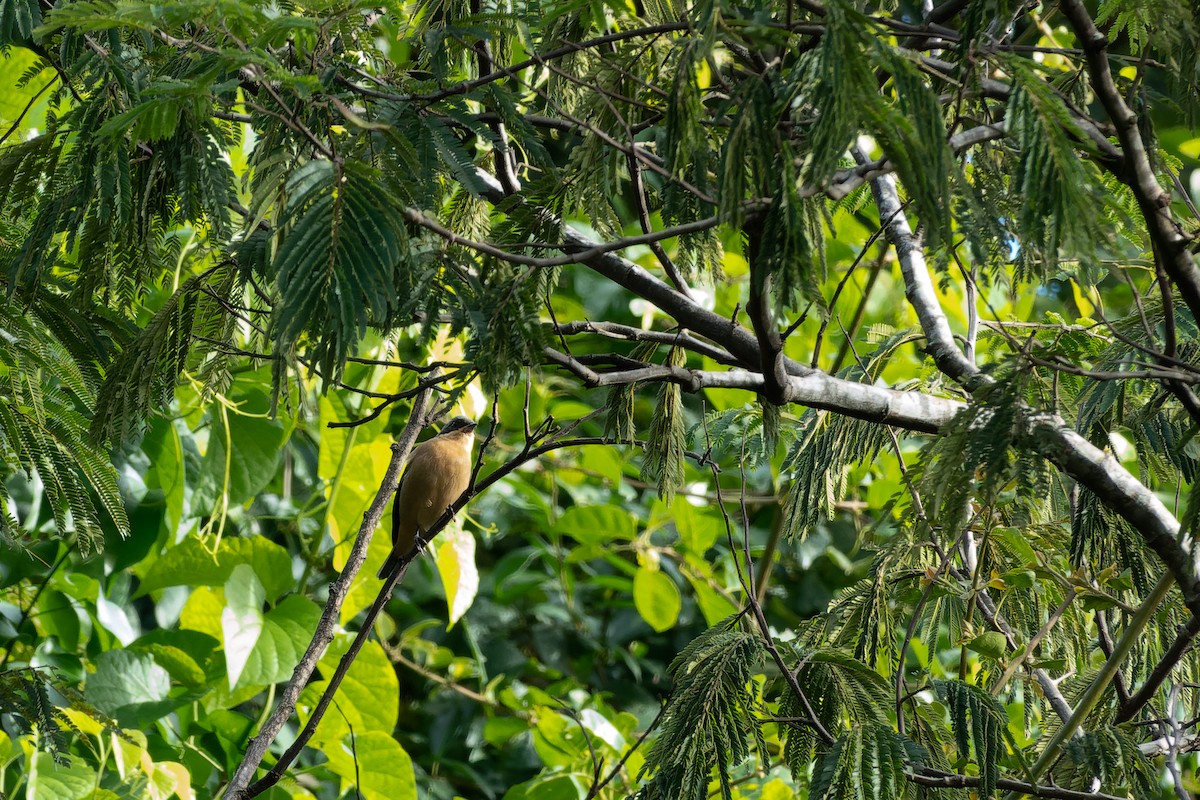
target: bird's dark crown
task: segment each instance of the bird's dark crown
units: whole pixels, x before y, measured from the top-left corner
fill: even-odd
[[[443,427],[439,434],[442,435],[457,431],[472,431],[477,427],[477,422],[467,417],[459,415],[453,418]]]

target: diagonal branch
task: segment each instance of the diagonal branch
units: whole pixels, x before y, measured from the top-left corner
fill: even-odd
[[[328,599],[311,641],[280,696],[278,704],[257,735],[252,738],[228,785],[225,796],[233,800],[254,796],[245,793],[264,756],[294,712],[298,698],[311,677],[319,660],[333,638],[342,606],[353,582],[366,558],[370,542],[391,497],[397,489],[399,474],[424,424],[425,410],[432,393],[432,389],[425,389],[414,400],[408,423],[398,442],[392,446],[392,457],[375,498],[365,514],[360,530],[342,572],[330,586]]]
[[[906,297],[916,312],[927,342],[928,352],[943,373],[957,381],[970,391],[984,380],[977,366],[966,358],[955,342],[946,315],[942,310],[932,283],[919,239],[913,232],[900,202],[895,179],[891,174],[884,174],[871,180],[870,185],[888,240],[895,248],[903,277]],[[851,151],[859,165],[869,162],[862,150],[856,146]]]
[[[1117,136],[1125,156],[1125,169],[1117,175],[1133,192],[1143,216],[1156,258],[1178,288],[1181,296],[1195,318],[1200,319],[1200,272],[1189,249],[1190,239],[1171,211],[1171,195],[1159,183],[1144,141],[1138,128],[1139,116],[1129,107],[1116,84],[1108,60],[1107,50],[1108,39],[1096,26],[1081,0],[1060,0],[1060,8],[1074,31],[1083,49],[1093,90],[1116,128]]]
[[[1021,448],[1040,453],[1067,474],[1097,494],[1107,506],[1130,522],[1164,563],[1183,591],[1184,600],[1193,614],[1200,617],[1200,581],[1189,556],[1191,537],[1179,540],[1180,524],[1154,492],[1131,475],[1115,458],[1087,441],[1056,414],[1028,409],[1018,420],[1015,442]],[[902,391],[837,378],[786,358],[782,359],[786,371],[785,400],[914,431],[935,433],[966,406],[959,401],[914,391]],[[638,265],[610,251],[597,252],[597,243],[580,233],[566,228],[559,246],[564,252],[592,251],[582,264],[656,306],[688,329],[726,349],[745,369],[756,370],[762,362],[757,337],[734,320],[726,319],[694,302]],[[951,374],[973,375],[973,365],[961,365],[952,353],[943,354]],[[493,188],[488,198],[500,202],[505,195],[494,177],[480,170],[479,177]],[[911,255],[919,252],[919,248],[906,248]]]

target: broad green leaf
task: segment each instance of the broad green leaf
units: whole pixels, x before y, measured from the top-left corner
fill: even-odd
[[[546,776],[540,776],[512,788],[503,796],[502,800],[582,800],[587,794],[586,786],[590,785],[592,777],[575,773],[565,774],[560,773]]]
[[[23,86],[18,87],[18,80],[25,71],[38,64],[41,59],[33,50],[20,47],[15,47],[8,50],[0,60],[0,81],[5,88],[0,94],[0,118],[12,123],[24,112],[27,104],[34,101],[36,95],[48,81],[54,81],[54,72],[47,66],[37,75]],[[27,37],[38,23],[36,17],[32,16],[28,19],[29,24],[23,35]],[[37,116],[24,118],[26,125],[38,126]],[[31,3],[24,6],[34,14],[38,14],[39,6]],[[4,4],[0,7],[19,8],[20,4]],[[40,101],[43,105],[49,100],[44,94]]]
[[[619,487],[623,479],[624,458],[618,448],[609,446],[594,446],[581,449],[580,458],[580,468],[599,474],[608,480],[614,488]]]
[[[534,713],[533,745],[542,761],[550,768],[567,768],[587,751],[587,740],[584,732],[575,721],[549,707],[539,706]]]
[[[242,672],[258,642],[264,626],[262,607],[265,600],[263,588],[250,565],[240,564],[235,567],[224,587],[226,603],[221,615],[222,638],[227,668],[228,684],[231,689],[238,685]]]
[[[579,720],[591,735],[616,751],[620,752],[625,746],[626,742],[619,730],[602,714],[594,709],[587,708],[579,712]]]
[[[337,742],[352,729],[357,734],[374,731],[391,734],[396,725],[399,707],[399,686],[394,667],[378,642],[368,641],[364,645],[339,687],[335,700],[339,713],[324,715],[313,738],[314,746]],[[336,636],[319,663],[320,674],[330,675],[349,646],[353,637],[348,634]],[[301,718],[306,719],[326,685],[327,681],[314,681],[303,691],[299,704]]]
[[[181,629],[203,633],[219,643],[222,639],[223,635],[221,617],[225,604],[224,592],[222,588],[213,589],[202,585],[194,590],[189,596],[181,612],[179,624]]]
[[[214,660],[214,655],[220,647],[219,638],[182,626],[177,629],[160,629],[152,631],[137,640],[129,649],[149,652],[171,673],[173,680],[187,684],[196,678],[196,670],[205,670]],[[199,612],[212,615],[212,626],[218,635],[220,611],[224,606],[224,598],[212,592],[205,601],[197,600],[198,605],[205,605]]]
[[[473,535],[464,529],[460,521],[455,520],[432,542],[435,552],[435,561],[446,596],[448,608],[448,622],[451,627],[461,618],[472,605],[479,587],[479,575],[475,560],[476,543]]]
[[[724,530],[723,522],[714,514],[706,512],[687,501],[671,505],[671,512],[683,547],[689,552],[701,556],[713,545]]]
[[[675,625],[682,607],[681,596],[678,588],[670,577],[660,570],[654,570],[644,567],[639,567],[635,575],[633,588],[635,607],[643,619],[657,632],[666,631]]]
[[[56,764],[50,753],[38,752],[31,755],[25,800],[81,800],[92,797],[97,784],[97,777],[94,771],[82,763],[74,762],[68,765]]]
[[[207,679],[204,671],[191,656],[180,648],[165,644],[154,643],[146,645],[144,649],[167,671],[173,680],[189,687],[197,688],[203,685]]]
[[[137,634],[126,612],[125,608],[112,602],[102,594],[96,597],[96,617],[100,624],[108,631],[123,645],[127,645],[137,638]]]
[[[143,595],[168,586],[180,585],[217,587],[225,585],[237,565],[249,565],[265,590],[267,599],[274,599],[293,587],[291,558],[285,549],[262,536],[238,537],[228,536],[222,539],[214,555],[198,538],[190,537],[169,550],[155,562],[141,583],[137,594]]]
[[[146,755],[146,735],[140,730],[124,731],[122,736],[114,737],[112,756],[117,765],[119,774],[125,775],[141,766],[142,757]]]
[[[311,640],[322,612],[312,601],[301,595],[289,595],[277,606],[266,613],[258,639],[243,668],[238,684],[246,686],[278,683],[289,679]]]
[[[390,733],[379,731],[360,732],[356,730],[352,740],[350,736],[324,747],[322,752],[329,759],[327,767],[342,779],[343,790],[352,787],[357,788],[357,795],[365,800],[415,800],[417,796],[415,775],[410,757]]]
[[[88,677],[85,692],[87,699],[100,710],[129,727],[137,727],[140,717],[144,712],[149,720],[171,709],[161,705],[167,700],[170,689],[170,676],[166,669],[159,665],[150,654],[120,649],[102,652],[96,660],[96,672]]]
[[[989,631],[973,638],[967,644],[968,649],[988,658],[995,660],[1002,658],[1007,651],[1007,641],[1002,633],[994,631]]]
[[[286,434],[283,424],[277,419],[228,412],[223,414],[213,413],[208,445],[197,479],[196,494],[192,502],[198,507],[216,503],[223,492],[228,491],[228,505],[240,505],[250,500],[275,476]],[[265,408],[270,404],[264,400],[255,406]]]
[[[328,491],[329,503],[326,514],[326,522],[329,533],[334,542],[333,562],[336,569],[344,568],[360,530],[366,512],[378,492],[391,457],[391,436],[381,434],[355,445],[345,455],[344,464]],[[340,619],[344,625],[372,603],[378,593],[379,583],[375,576],[390,549],[391,505],[390,501],[373,536],[367,559],[352,585],[340,612]]]
[[[166,523],[168,534],[173,535],[178,529],[183,515],[185,491],[185,473],[183,447],[175,422],[166,418],[154,418],[140,446],[150,460],[151,468],[146,477],[147,486],[161,488],[166,506]]]
[[[707,625],[712,626],[738,612],[738,607],[726,597],[715,590],[709,582],[701,577],[694,577],[688,574],[687,578],[695,594],[696,601],[705,619]]]
[[[192,783],[190,771],[182,763],[171,761],[156,761],[154,765],[152,779],[155,785],[160,791],[162,797],[170,797],[171,793],[176,794],[180,800],[195,800],[196,796],[192,789]]]
[[[555,528],[560,533],[570,536],[583,545],[597,545],[616,540],[632,540],[637,535],[637,523],[633,516],[622,509],[611,506],[573,506],[566,510],[558,520]]]

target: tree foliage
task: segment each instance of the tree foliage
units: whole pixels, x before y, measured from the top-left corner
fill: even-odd
[[[1188,797],[1195,792],[1200,576],[1195,556],[1200,370],[1196,97],[1197,9],[1179,0],[868,2],[864,0],[356,3],[100,0],[0,0],[0,284],[0,538],[0,795],[46,797],[686,798]],[[453,409],[482,419],[474,481],[405,570],[378,580],[402,457]]]

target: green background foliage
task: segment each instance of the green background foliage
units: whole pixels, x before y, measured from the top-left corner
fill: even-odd
[[[1173,534],[1195,532],[1199,350],[1187,270],[1194,230],[1196,10],[1176,1],[1083,4],[796,2],[301,3],[0,0],[0,454],[0,796],[36,800],[217,797],[225,791],[308,649],[421,390],[433,387],[441,420],[454,408],[479,419],[481,491],[415,562],[370,628],[362,622],[381,591],[390,508],[334,616],[329,642],[262,766],[271,767],[315,714],[313,737],[264,798],[340,798],[963,798],[1026,790],[1154,799],[1197,791],[1196,755],[1152,746],[1168,733],[1192,744],[1200,706],[1192,546]],[[1103,108],[1103,83],[1072,8],[1110,26],[1106,52],[1164,205],[1147,201],[1127,131]],[[322,716],[319,701],[362,631],[371,633]],[[1092,474],[1070,461],[1089,442],[1106,458]],[[1066,739],[1064,707],[1082,710],[1083,728]],[[1134,707],[1129,695],[1150,682],[1152,703]],[[1102,490],[1110,476],[1129,478],[1120,497]],[[1152,501],[1176,526],[1153,529]],[[904,418],[902,396],[925,404]]]

